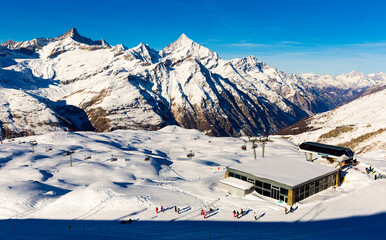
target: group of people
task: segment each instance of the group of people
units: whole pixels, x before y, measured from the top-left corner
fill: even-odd
[[[159,210],[157,206],[156,209],[156,213],[163,212],[164,212],[164,209],[162,205],[159,212]]]
[[[285,214],[292,213],[294,210],[292,206],[291,205],[289,211],[286,210],[288,210],[287,207],[284,207]]]
[[[203,215],[206,220],[207,217],[207,212],[205,212],[202,208],[201,210],[201,214],[199,215]],[[213,209],[211,207],[209,210],[209,213],[213,213]]]
[[[235,210],[233,212],[235,218],[239,218],[243,216],[244,214],[244,210],[241,208],[240,212]]]
[[[180,208],[177,208],[177,206],[174,207],[176,213],[180,214]]]
[[[157,206],[156,208],[156,213],[162,212],[166,211],[165,210],[163,206],[161,206],[160,211]],[[174,206],[174,209],[176,213],[180,214],[180,208],[179,208],[176,206]]]
[[[370,165],[367,169],[366,167],[366,173],[369,174],[371,173],[372,175],[375,171],[374,170],[374,167],[373,169]]]
[[[381,179],[383,179],[385,176],[382,174],[381,173],[375,174],[376,172],[374,168],[370,166],[367,168],[366,169],[366,173],[368,174],[372,174],[374,176],[374,180]]]

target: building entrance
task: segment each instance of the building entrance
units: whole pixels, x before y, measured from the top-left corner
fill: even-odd
[[[272,186],[271,191],[271,198],[277,199],[279,200],[280,193],[279,188]]]

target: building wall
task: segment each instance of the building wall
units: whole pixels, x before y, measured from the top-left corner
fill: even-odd
[[[306,198],[330,187],[336,185],[338,175],[336,171],[324,176],[320,176],[313,179],[297,186],[293,187],[267,179],[260,178],[256,176],[246,173],[240,171],[235,169],[228,168],[225,176],[233,177],[249,182],[255,185],[254,190],[258,193],[262,195],[286,202],[290,205],[293,205],[293,203],[300,201]]]
[[[269,197],[286,202],[287,202],[288,196],[288,192],[291,188],[288,186],[276,182],[268,179],[263,179],[253,175],[241,172],[237,170],[232,169],[228,169],[226,175],[226,176],[233,177],[246,181],[250,183],[254,184],[254,190],[260,194]]]
[[[295,188],[294,187],[295,203],[315,194],[328,188],[336,185],[336,179],[337,175],[335,171],[334,173],[330,174],[331,175],[324,176],[314,180],[315,181],[308,182]]]
[[[252,187],[251,191],[240,189],[221,182],[219,182],[218,185],[219,188],[225,190],[229,192],[232,196],[243,197],[247,194],[253,192],[253,188]]]

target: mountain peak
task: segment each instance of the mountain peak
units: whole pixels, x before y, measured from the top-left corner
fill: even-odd
[[[71,28],[71,29],[67,31],[67,32],[62,35],[62,36],[66,38],[67,37],[75,38],[82,37],[78,32],[76,28]]]
[[[191,39],[189,38],[183,33],[184,34],[181,34],[179,38],[173,43],[172,44],[180,46],[187,47],[195,45],[200,45],[198,44]]]
[[[346,75],[351,76],[358,76],[365,75],[363,73],[356,71],[358,70],[354,70],[350,72]]]
[[[70,38],[80,43],[86,44],[89,45],[99,45],[103,46],[110,47],[108,43],[104,40],[98,40],[94,41],[89,38],[85,37],[80,35],[76,28],[72,28],[62,35],[59,36],[55,39],[59,40],[63,40],[67,38]]]
[[[176,41],[172,43],[167,46],[159,53],[162,58],[168,58],[174,61],[185,59],[191,56],[192,57],[198,59],[205,65],[208,67],[216,66],[218,59],[218,55],[207,48],[195,42],[189,38],[183,33]]]
[[[192,42],[194,41],[189,38],[188,38],[183,32],[177,40],[178,41],[187,41]]]
[[[158,52],[150,47],[148,45],[141,42],[137,47],[132,48],[132,53],[137,59],[141,59],[141,60],[153,63],[156,63],[160,57]]]

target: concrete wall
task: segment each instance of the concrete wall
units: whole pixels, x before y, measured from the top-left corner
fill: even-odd
[[[248,189],[250,190],[245,190],[234,187],[227,184],[225,184],[221,182],[219,182],[217,187],[221,189],[225,190],[231,194],[233,196],[240,197],[244,197],[245,195],[254,191],[254,188]]]

